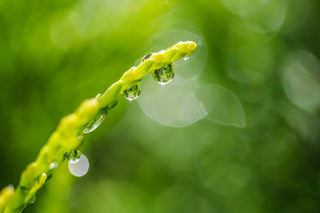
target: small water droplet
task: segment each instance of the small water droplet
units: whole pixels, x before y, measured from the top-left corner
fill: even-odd
[[[82,133],[86,134],[91,132],[93,131],[101,124],[105,117],[106,113],[107,112],[101,112],[97,114],[92,121],[88,123],[84,129],[83,128]]]
[[[142,62],[147,59],[150,58],[152,54],[150,53],[146,55],[142,58],[141,62]]]
[[[131,101],[132,101],[138,98],[141,92],[141,90],[140,83],[138,83],[132,86],[128,89],[123,92],[124,97],[128,100]]]
[[[49,168],[51,170],[57,167],[58,165],[58,163],[54,161],[50,163]]]
[[[189,60],[189,57],[185,57],[183,58],[184,60],[185,61]]]
[[[89,162],[87,158],[82,154],[81,154],[80,158],[76,160],[69,160],[68,163],[68,167],[71,174],[78,177],[84,176],[88,171],[89,167]]]
[[[165,85],[169,83],[173,80],[174,74],[174,67],[173,63],[171,63],[169,64],[164,66],[159,69],[153,71],[152,74],[153,77],[156,81],[158,83],[161,85]]]

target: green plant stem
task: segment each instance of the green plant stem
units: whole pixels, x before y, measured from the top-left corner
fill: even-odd
[[[93,121],[100,111],[108,111],[116,105],[118,97],[126,90],[141,80],[141,78],[149,73],[183,57],[188,57],[196,48],[196,43],[191,41],[180,42],[160,52],[152,53],[150,57],[142,61],[137,67],[133,67],[123,74],[120,80],[111,85],[102,95],[98,95],[94,98],[88,99],[82,102],[75,112],[62,118],[56,130],[50,137],[47,143],[41,149],[35,161],[29,164],[26,169],[22,172],[19,183],[15,191],[11,185],[4,188],[0,194],[0,213],[22,212],[27,205],[34,202],[36,193],[44,184],[53,171],[55,167],[65,160],[67,155],[82,146],[84,135],[82,131],[88,123]]]

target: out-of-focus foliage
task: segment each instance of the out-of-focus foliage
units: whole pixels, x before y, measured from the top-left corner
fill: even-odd
[[[83,151],[90,161],[90,169],[87,175],[78,179],[71,177],[66,167],[59,168],[38,195],[35,204],[27,207],[26,212],[168,212],[319,212],[320,182],[319,158],[320,128],[320,27],[320,2],[316,0],[297,1],[289,0],[259,0],[137,1],[120,0],[26,1],[1,0],[0,5],[0,116],[1,120],[0,159],[0,189],[11,183],[16,185],[21,171],[35,158],[40,148],[55,129],[60,118],[72,112],[84,98],[93,97],[104,90],[149,51],[156,51],[181,40],[194,40],[200,44],[194,58],[176,64],[176,76],[169,89],[160,90],[154,82],[142,82],[141,99],[129,105],[125,99],[108,115],[103,123],[86,141],[86,147]],[[153,97],[159,103],[154,106],[149,104],[148,97]],[[200,112],[197,103],[203,104]]]

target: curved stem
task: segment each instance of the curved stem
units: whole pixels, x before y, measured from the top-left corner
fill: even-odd
[[[62,118],[56,130],[50,137],[47,143],[41,149],[35,161],[29,164],[26,169],[22,172],[18,186],[15,191],[11,185],[4,188],[0,194],[0,213],[22,212],[27,205],[34,202],[36,193],[44,184],[55,168],[64,160],[67,155],[82,146],[84,136],[82,132],[86,125],[94,120],[101,110],[107,111],[114,107],[117,102],[118,96],[122,94],[136,83],[141,81],[141,78],[153,71],[178,59],[188,56],[196,50],[196,43],[191,41],[186,42],[180,42],[160,52],[152,53],[149,57],[144,59],[137,67],[133,67],[123,74],[120,80],[111,85],[102,95],[98,95],[94,98],[88,99],[82,102],[75,112]]]

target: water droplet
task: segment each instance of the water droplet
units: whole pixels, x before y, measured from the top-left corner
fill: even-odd
[[[138,98],[141,92],[141,90],[140,83],[138,83],[132,86],[128,89],[123,92],[124,97],[128,100],[131,101],[132,101]]]
[[[186,61],[189,60],[189,57],[184,57],[185,62]]]
[[[142,62],[147,59],[150,58],[152,54],[150,53],[146,55],[142,58],[141,62]]]
[[[92,121],[88,123],[86,127],[83,129],[82,133],[86,134],[91,132],[93,131],[101,124],[105,117],[106,113],[107,112],[101,112],[97,114]]]
[[[51,170],[57,167],[58,165],[58,163],[54,161],[50,163],[49,168]]]
[[[84,176],[88,171],[89,167],[89,162],[87,158],[82,154],[81,154],[80,158],[76,160],[69,160],[68,163],[68,167],[71,174],[78,177]]]
[[[164,85],[165,85],[171,82],[174,76],[174,67],[173,63],[171,63],[169,64],[164,66],[159,69],[153,71],[152,74],[153,77],[159,84]]]

